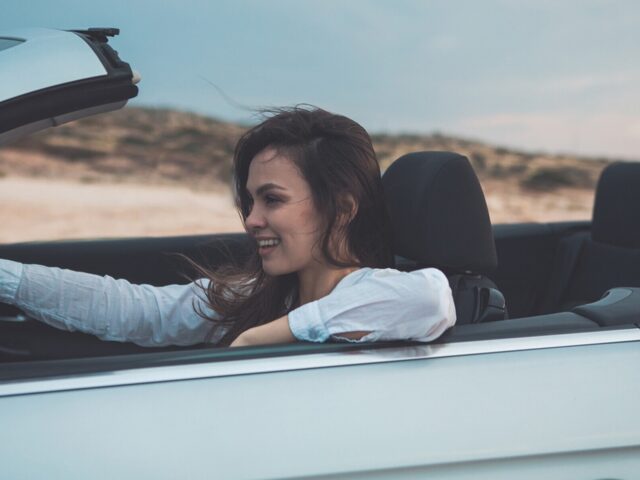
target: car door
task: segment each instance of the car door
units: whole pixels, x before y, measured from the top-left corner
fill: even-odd
[[[622,329],[491,340],[451,341],[429,345],[304,345],[166,353],[67,361],[66,366],[56,365],[6,368],[0,390],[0,423],[5,427],[0,457],[8,478],[39,478],[45,473],[62,478],[450,478],[628,478],[640,468],[640,422],[635,414],[635,400],[640,392],[635,365],[640,361],[640,332],[635,326]]]

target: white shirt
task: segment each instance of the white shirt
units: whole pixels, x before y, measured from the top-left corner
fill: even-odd
[[[204,293],[200,286],[207,286],[209,280],[203,279],[189,284],[158,287],[147,285],[134,285],[125,280],[56,268],[24,264],[0,259],[0,301],[17,306],[30,316],[58,328],[89,333],[105,340],[129,341],[142,346],[190,345],[209,341],[216,344],[224,333],[220,328],[215,338],[209,338],[214,325],[196,314],[196,308],[214,319],[218,316],[206,306]],[[288,315],[290,329],[296,338],[303,341],[323,342],[330,338],[341,338],[340,333],[355,331],[371,332],[357,341],[396,340],[429,341],[435,339],[456,322],[455,309],[449,284],[443,273],[433,267],[408,273],[390,269],[361,268],[345,276],[327,296],[292,310]]]

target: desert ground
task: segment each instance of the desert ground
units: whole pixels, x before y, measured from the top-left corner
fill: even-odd
[[[65,180],[49,180],[37,178],[4,177],[0,181],[0,243],[58,239],[149,236],[157,236],[242,231],[241,223],[234,209],[230,193],[218,192],[195,192],[185,188],[162,186],[152,186],[125,184],[87,184]]]
[[[221,188],[216,191],[191,190],[185,187],[170,185],[148,185],[125,183],[90,183],[74,180],[4,176],[0,181],[0,243],[62,239],[183,235],[242,231],[242,225],[234,208],[230,191]],[[483,185],[493,223],[522,222],[542,222],[591,218],[593,193],[587,189],[566,188],[548,192],[533,192],[522,189],[511,182],[488,180]]]

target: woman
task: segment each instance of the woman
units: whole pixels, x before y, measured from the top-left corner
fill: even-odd
[[[368,341],[398,339],[431,341],[455,323],[455,309],[446,277],[434,268],[409,273],[393,270],[389,224],[384,203],[379,169],[369,135],[359,124],[345,117],[317,109],[294,108],[281,110],[244,134],[237,144],[234,160],[236,202],[253,243],[253,256],[243,268],[224,267],[214,271],[197,268],[204,278],[187,285],[152,287],[83,273],[0,260],[0,301],[14,304],[33,317],[60,328],[89,332],[106,340],[131,341],[143,346],[184,345],[208,342],[218,345],[242,346],[290,342],[298,340],[321,342],[331,338],[349,341]]]

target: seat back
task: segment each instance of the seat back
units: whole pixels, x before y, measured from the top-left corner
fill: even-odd
[[[494,239],[486,203],[479,181],[466,157],[450,152],[418,152],[405,155],[394,162],[383,175],[383,183],[393,230],[394,246],[398,269],[410,270],[435,266],[448,276],[454,296],[459,324],[502,319],[506,317],[504,298],[495,285],[485,274],[496,268],[497,260]]]
[[[597,301],[609,289],[617,287],[640,287],[640,163],[621,162],[611,164],[603,170],[598,183],[594,205],[591,232],[574,235],[561,240],[553,266],[548,288],[538,313],[548,313],[568,310],[575,306]]]

